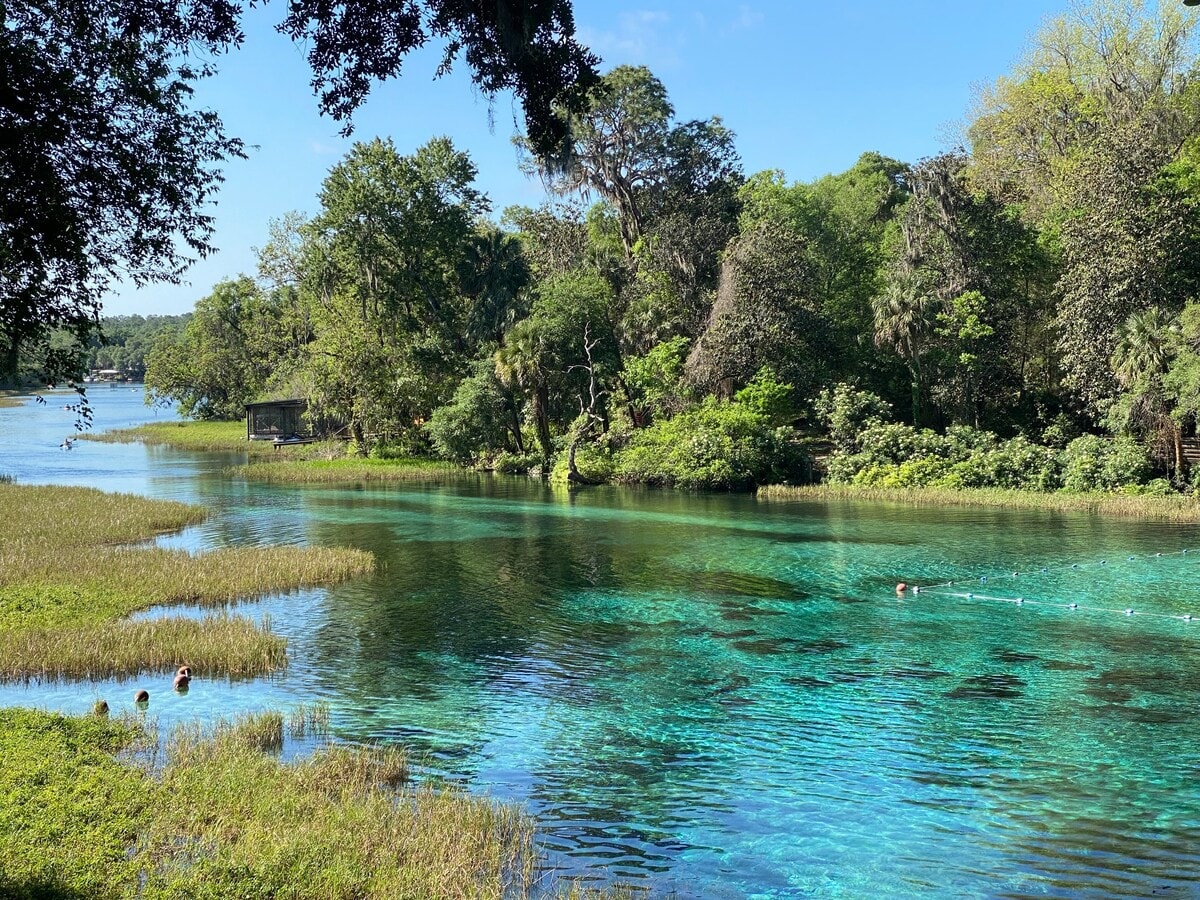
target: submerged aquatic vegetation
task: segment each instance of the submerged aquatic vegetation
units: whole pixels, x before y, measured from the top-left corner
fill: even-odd
[[[130,676],[144,671],[169,670],[185,660],[208,675],[245,676],[273,671],[286,664],[285,641],[246,617],[223,615],[196,620],[167,618],[136,622],[123,618],[151,606],[177,604],[222,605],[272,592],[335,582],[372,570],[373,558],[363,551],[341,548],[271,547],[222,549],[200,554],[130,545],[202,520],[203,510],[183,504],[71,487],[0,485],[0,678]]]
[[[11,801],[0,805],[0,895],[16,897],[53,896],[113,897],[282,896],[297,898],[426,897],[526,897],[533,886],[537,861],[532,820],[515,807],[468,796],[458,788],[413,784],[401,749],[326,746],[305,759],[285,763],[272,752],[284,722],[280,713],[266,713],[219,725],[209,734],[196,729],[177,730],[170,740],[164,764],[156,771],[116,757],[139,739],[136,730],[124,723],[11,709],[0,710],[0,795]]]
[[[1050,493],[992,488],[882,488],[823,484],[808,486],[769,485],[758,488],[757,497],[764,500],[821,501],[840,500],[888,502],[916,505],[974,505],[998,508],[1040,510],[1059,512],[1079,512],[1118,517],[1183,522],[1200,521],[1200,504],[1193,497],[1182,495],[1160,496],[1107,493]]]

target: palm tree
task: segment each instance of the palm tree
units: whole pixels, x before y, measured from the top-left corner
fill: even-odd
[[[1122,388],[1129,389],[1144,379],[1163,375],[1168,367],[1171,345],[1171,330],[1160,309],[1155,306],[1142,311],[1132,313],[1117,330],[1117,345],[1112,357],[1114,373]]]
[[[546,351],[542,333],[537,321],[533,319],[524,319],[512,327],[505,337],[505,341],[496,351],[494,357],[496,375],[503,385],[512,390],[521,389],[529,393],[532,403],[532,410],[537,437],[544,455],[548,459],[553,452],[548,420],[549,389],[545,367]],[[519,426],[517,430],[519,441]]]
[[[463,292],[472,302],[466,327],[466,336],[477,342],[492,340],[502,344],[504,332],[525,314],[520,302],[522,291],[530,280],[530,271],[519,240],[513,235],[496,228],[489,228],[476,234],[468,243],[460,274]]]
[[[1176,477],[1182,478],[1186,462],[1183,449],[1181,428],[1171,415],[1171,408],[1162,384],[1162,377],[1168,370],[1173,349],[1172,328],[1160,308],[1152,307],[1131,314],[1117,330],[1117,345],[1111,358],[1115,378],[1128,396],[1128,404],[1120,404],[1115,408],[1124,412],[1123,426],[1150,434],[1172,447]]]
[[[874,323],[874,341],[877,347],[892,350],[906,362],[912,376],[912,411],[914,426],[919,424],[921,384],[922,380],[921,361],[925,343],[933,328],[935,305],[934,299],[922,289],[919,278],[913,273],[899,273],[890,278],[884,292],[871,300]]]

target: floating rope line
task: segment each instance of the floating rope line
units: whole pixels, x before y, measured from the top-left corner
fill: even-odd
[[[958,578],[939,583],[919,586],[913,591],[920,593],[977,581],[983,585],[992,580],[1009,579],[1023,577],[1029,575],[1041,575],[1109,566],[1107,557],[1094,562],[1076,563],[1068,563],[1052,566],[1044,566],[1027,569],[1010,570],[976,577]],[[1186,548],[1179,551],[1147,553],[1127,556],[1124,561],[1147,560],[1192,554],[1200,559],[1200,548]]]
[[[1192,614],[1173,614],[1139,611],[1132,608],[1113,608],[1052,601],[1027,599],[1022,597],[1010,597],[973,593],[965,593],[933,590],[921,587],[913,589],[916,594],[930,594],[961,599],[1000,602],[1018,605],[1038,606],[1090,613],[1115,613],[1132,616],[1179,620],[1189,622],[1193,620]]]
[[[1192,622],[1194,617],[1191,613],[1175,614],[1139,611],[1131,607],[1119,608],[1085,605],[1073,602],[1028,599],[1021,596],[1011,597],[964,591],[951,591],[945,589],[976,580],[960,578],[930,585],[912,585],[911,590],[914,595],[928,594],[966,600],[976,600],[1063,609],[1089,613],[1108,613]],[[1107,558],[1087,563],[1072,563],[1025,570],[1013,570],[1007,573],[979,576],[977,580],[980,584],[988,584],[990,579],[1016,579],[1026,575],[1038,575],[1109,566]],[[1171,556],[1200,555],[1193,547],[1174,552],[1133,555],[1126,556],[1126,561],[1157,559]]]

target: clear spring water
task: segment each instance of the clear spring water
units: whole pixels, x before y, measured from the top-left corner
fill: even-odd
[[[214,512],[207,523],[165,542],[191,549],[264,542],[346,544],[370,549],[382,564],[378,575],[328,591],[309,591],[241,606],[290,638],[291,668],[275,679],[227,684],[197,680],[187,696],[172,695],[166,675],[125,683],[0,686],[0,701],[81,712],[99,695],[122,708],[136,686],[148,686],[160,722],[327,699],[339,738],[403,742],[476,791],[521,802],[536,816],[550,861],[560,872],[616,880],[683,897],[1192,897],[1200,891],[1200,624],[1150,615],[1200,613],[1200,551],[1198,529],[1054,514],[843,503],[766,503],[747,497],[596,488],[571,492],[527,480],[474,477],[395,487],[278,487],[232,481],[221,472],[238,457],[86,442],[59,451],[72,415],[52,403],[0,411],[0,469],[22,480],[76,483],[202,502]],[[100,428],[153,418],[136,391],[98,387],[93,392]],[[898,601],[892,587],[901,578],[920,584],[960,579],[959,590],[1053,602],[1037,606],[927,594]],[[1065,604],[1133,609],[1136,615],[1064,609]]]

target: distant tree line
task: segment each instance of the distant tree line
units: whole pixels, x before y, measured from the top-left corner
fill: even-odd
[[[571,477],[719,487],[813,477],[813,455],[828,458],[830,478],[875,483],[1115,488],[1163,477],[1181,487],[1188,478],[1185,448],[1200,410],[1200,108],[1194,11],[1102,1],[1048,23],[1014,71],[979,93],[962,148],[910,164],[867,152],[847,172],[791,184],[779,170],[744,175],[733,135],[719,119],[679,121],[662,82],[644,67],[621,66],[604,75],[584,106],[558,109],[570,146],[552,155],[527,142],[526,168],[544,181],[553,199],[541,208],[510,207],[494,225],[469,157],[441,137],[405,157],[386,139],[360,143],[328,173],[311,220],[292,214],[274,223],[256,280],[244,276],[217,286],[178,335],[165,334],[148,359],[152,392],[203,418],[238,415],[244,402],[272,395],[303,396],[324,416],[349,423],[354,452],[423,452],[508,470],[552,470]],[[1100,474],[1124,466],[1129,478]]]

